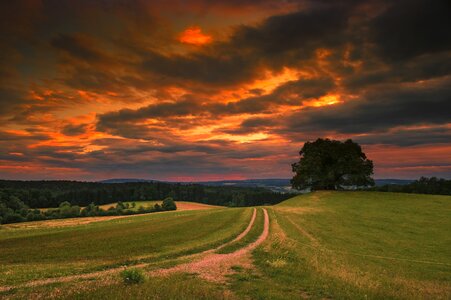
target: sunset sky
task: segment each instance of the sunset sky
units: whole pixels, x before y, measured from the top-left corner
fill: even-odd
[[[292,176],[290,164],[298,160],[298,152],[305,141],[325,137],[343,140],[350,138],[362,144],[364,150],[375,165],[375,178],[417,178],[421,176],[451,177],[451,1],[339,1],[163,0],[159,1],[91,0],[17,1],[1,2],[0,77],[0,179],[60,179],[97,180],[111,178],[137,178],[180,181],[261,178],[288,178]]]

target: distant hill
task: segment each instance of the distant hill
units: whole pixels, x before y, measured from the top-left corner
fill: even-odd
[[[277,192],[298,192],[291,188],[290,179],[284,178],[271,178],[267,179],[257,179],[235,180],[206,181],[194,182],[188,182],[193,183],[210,186],[224,186],[247,187],[257,187],[266,188],[272,191]],[[375,179],[376,186],[393,185],[406,185],[411,183],[415,180],[403,179]],[[119,178],[115,179],[111,179],[99,181],[102,183],[120,183],[143,182],[160,182],[156,180],[136,179],[130,178]],[[170,183],[175,183],[173,182],[167,182]]]
[[[193,182],[182,182],[186,184],[192,183],[209,186],[223,186],[246,187],[250,188],[255,187],[259,187],[268,189],[275,192],[280,192],[284,193],[289,192],[297,192],[291,189],[290,179],[283,179],[277,178],[275,179],[258,179],[236,180],[209,181]],[[110,179],[99,181],[101,183],[121,183],[144,182],[164,182],[166,181],[150,180],[145,179],[125,178],[113,178],[115,179]],[[165,182],[168,183],[178,183],[176,182]]]
[[[285,186],[290,185],[290,179],[284,179],[277,178],[273,179],[257,179],[235,180],[230,180],[212,181],[208,181],[198,182],[196,183],[216,186],[232,185],[239,186],[257,186],[264,185],[281,186]]]
[[[395,185],[393,184],[400,185],[406,185],[411,183],[415,181],[414,180],[406,179],[375,179],[375,182],[376,186],[391,185]]]
[[[211,186],[225,186],[248,187],[260,187],[268,189],[274,192],[279,192],[286,193],[288,192],[295,193],[298,191],[291,189],[290,179],[272,178],[274,179],[258,179],[236,180],[210,181],[198,182],[196,183]]]
[[[124,183],[141,182],[157,182],[159,181],[155,180],[137,179],[129,178],[119,178],[115,179],[110,179],[98,181],[101,183]]]

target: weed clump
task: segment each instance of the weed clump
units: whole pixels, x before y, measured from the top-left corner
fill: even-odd
[[[144,283],[146,280],[146,276],[143,270],[135,268],[129,268],[131,269],[126,269],[121,272],[120,275],[122,278],[125,284],[135,284]]]

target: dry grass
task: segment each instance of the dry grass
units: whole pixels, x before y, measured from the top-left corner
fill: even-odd
[[[211,205],[200,203],[192,202],[176,201],[177,210],[183,211],[186,210],[201,210],[219,208],[224,208],[220,206]]]
[[[129,217],[133,216],[97,216],[95,217],[83,217],[75,218],[59,219],[51,220],[37,221],[18,223],[8,224],[2,225],[3,228],[8,229],[18,229],[16,228],[25,229],[32,229],[44,227],[46,228],[51,227],[59,227],[74,226],[83,225],[95,222],[105,221],[122,218]]]
[[[1,225],[3,229],[17,229],[15,228],[29,229],[45,227],[45,228],[52,227],[58,227],[75,226],[89,224],[89,223],[105,221],[122,218],[126,218],[145,215],[143,214],[137,214],[135,215],[109,216],[84,217],[61,219],[51,220],[37,221],[18,223],[9,224]],[[223,208],[225,207],[204,204],[200,203],[190,202],[176,201],[177,211],[200,210]],[[111,204],[107,204],[99,206],[105,210],[109,209],[111,207],[116,207],[116,202]],[[158,201],[147,201],[152,204],[159,203]],[[158,212],[161,213],[172,213],[170,212]]]

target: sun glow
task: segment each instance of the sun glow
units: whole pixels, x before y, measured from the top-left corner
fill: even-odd
[[[341,102],[339,95],[327,95],[311,101],[304,102],[304,105],[310,107],[319,107],[333,105]]]
[[[181,33],[178,39],[181,43],[195,45],[195,46],[199,46],[213,42],[212,41],[212,37],[202,32],[202,29],[198,26],[191,26],[185,30]]]

